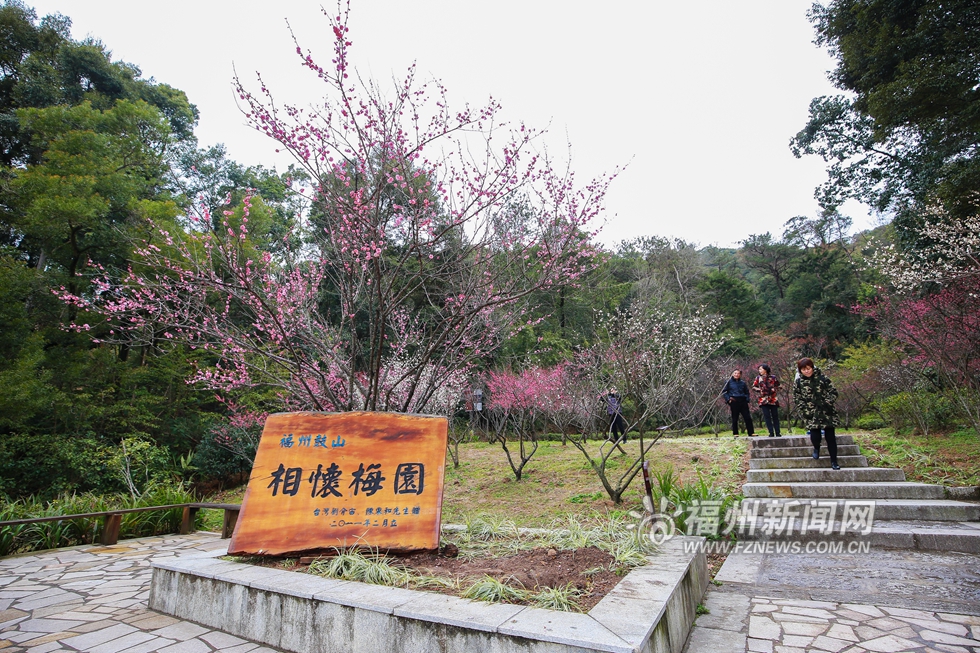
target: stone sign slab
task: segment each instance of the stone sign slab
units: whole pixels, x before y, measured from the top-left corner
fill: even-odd
[[[438,549],[445,468],[448,423],[445,418],[408,414],[361,412],[335,413],[300,412],[269,415],[263,431],[240,514],[228,553],[234,555],[286,555],[354,547],[401,551]]]

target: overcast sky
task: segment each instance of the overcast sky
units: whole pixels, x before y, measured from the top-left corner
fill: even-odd
[[[479,3],[456,0],[351,0],[352,61],[360,70],[384,81],[401,74],[414,59],[423,75],[441,79],[449,90],[451,102],[481,104],[491,95],[503,104],[506,117],[549,128],[548,146],[554,154],[564,154],[566,139],[572,143],[572,165],[581,179],[629,163],[610,191],[601,241],[609,245],[638,235],[674,236],[703,245],[732,246],[754,232],[781,235],[783,222],[796,215],[816,215],[813,188],[825,178],[824,163],[816,158],[794,159],[787,142],[805,124],[810,99],[835,92],[826,77],[834,62],[812,43],[813,29],[805,17],[812,0],[724,0],[582,3],[547,0],[497,0]],[[303,0],[254,1],[178,0],[151,3],[128,0],[24,0],[42,15],[58,11],[72,18],[74,38],[100,38],[118,59],[139,65],[144,75],[184,90],[201,112],[197,135],[202,146],[224,142],[231,157],[242,163],[284,167],[287,161],[274,155],[275,143],[246,127],[230,85],[234,69],[249,82],[259,70],[280,103],[307,104],[323,95],[315,79],[299,66],[286,23],[288,19],[303,46],[328,65],[331,53],[328,24],[317,3]],[[859,229],[876,224],[860,204],[850,203],[844,207]]]

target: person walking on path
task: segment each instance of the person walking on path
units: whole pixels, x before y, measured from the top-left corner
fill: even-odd
[[[821,432],[826,438],[832,469],[839,470],[835,429],[837,421],[835,405],[838,394],[831,381],[816,367],[810,358],[802,358],[797,363],[799,376],[794,383],[793,396],[795,404],[805,426],[808,430],[814,449],[812,458],[819,459]]]
[[[758,401],[768,432],[769,437],[777,437],[781,436],[778,411],[779,405],[777,393],[780,386],[779,379],[771,373],[771,367],[767,364],[761,364],[758,369],[759,374],[753,384],[752,389],[759,395]]]
[[[621,438],[623,442],[627,441],[624,421],[622,415],[621,398],[616,389],[612,387],[604,397],[606,404],[606,410],[610,420],[609,430],[606,438],[614,442],[619,442]]]
[[[731,411],[733,436],[738,436],[738,419],[741,414],[745,424],[748,437],[754,436],[754,428],[749,409],[749,388],[746,382],[741,379],[741,371],[736,368],[726,383],[722,393],[723,398],[729,406]]]

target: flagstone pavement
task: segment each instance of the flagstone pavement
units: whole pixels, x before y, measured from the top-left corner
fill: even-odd
[[[95,653],[204,653],[214,651],[225,653],[277,653],[276,650],[215,630],[150,611],[147,606],[151,578],[150,559],[177,556],[210,556],[223,554],[229,541],[219,539],[217,533],[198,533],[126,540],[112,546],[83,546],[0,559],[0,653],[24,652],[83,651]]]
[[[228,543],[211,532],[127,540],[113,546],[84,546],[0,559],[0,653],[24,652],[83,651],[97,653],[280,653],[276,650],[189,622],[148,610],[151,559],[175,556],[218,556],[225,552]],[[943,591],[942,598],[959,600],[935,603],[921,585],[909,594],[908,602],[921,608],[876,606],[866,602],[807,600],[794,596],[765,595],[766,587],[735,584],[711,588],[703,600],[709,612],[699,617],[686,646],[686,653],[900,653],[980,653],[980,616],[976,556],[959,556],[952,561],[968,575],[959,577],[948,571],[942,575],[959,592]],[[862,593],[841,586],[850,595],[864,598],[897,592],[900,586],[890,581],[888,590]],[[963,606],[965,615],[942,609],[940,605]],[[834,576],[839,580],[853,573],[840,568]],[[809,587],[822,586],[817,577],[808,577]],[[784,559],[778,565],[785,570],[792,565]],[[897,568],[898,561],[878,561]]]
[[[883,606],[759,597],[709,591],[704,604],[710,613],[699,617],[688,644],[688,653],[698,651],[716,653],[741,652],[760,653],[980,653],[980,617]],[[745,615],[735,629],[722,623],[732,610]],[[711,619],[717,613],[721,619]]]
[[[880,549],[872,555],[850,554],[828,554],[814,557],[800,554],[730,555],[702,599],[706,612],[697,618],[686,645],[685,653],[980,653],[980,556],[969,554]]]

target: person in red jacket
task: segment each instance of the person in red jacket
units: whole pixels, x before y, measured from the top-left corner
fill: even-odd
[[[758,375],[753,383],[752,389],[758,394],[758,403],[767,427],[769,437],[779,437],[781,433],[778,413],[779,403],[777,393],[780,386],[779,379],[771,373],[771,367],[767,364],[761,364],[758,369]]]

